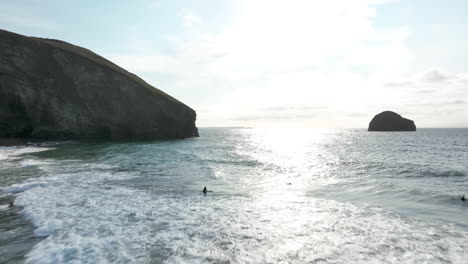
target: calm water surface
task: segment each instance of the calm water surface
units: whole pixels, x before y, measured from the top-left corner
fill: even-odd
[[[37,147],[19,148],[0,148],[0,262],[21,263],[468,263],[468,204],[459,200],[462,194],[468,195],[468,129],[421,129],[414,133],[369,133],[363,130],[265,129],[200,129],[201,138],[177,141],[124,143],[94,142],[88,143],[48,144]],[[211,192],[204,196],[201,191],[205,185]],[[7,207],[13,199],[15,207]]]

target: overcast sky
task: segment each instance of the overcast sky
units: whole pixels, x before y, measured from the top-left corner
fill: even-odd
[[[366,127],[374,115],[385,110],[393,110],[415,121],[418,127],[468,127],[468,0],[405,0],[395,1],[373,0],[277,0],[136,0],[130,1],[98,0],[0,0],[0,28],[27,35],[59,39],[88,48],[141,77],[151,84],[179,99],[197,111],[197,126],[314,127]]]

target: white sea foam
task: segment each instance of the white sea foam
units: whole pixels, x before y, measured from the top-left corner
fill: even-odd
[[[149,262],[186,263],[275,263],[283,262],[312,263],[328,262],[339,263],[404,263],[441,262],[462,263],[468,256],[468,235],[450,226],[429,224],[400,218],[399,216],[377,208],[359,208],[349,204],[315,198],[300,194],[265,192],[255,196],[219,196],[215,194],[204,196],[198,193],[181,194],[153,193],[149,190],[140,190],[115,184],[109,180],[126,180],[131,175],[91,172],[87,173],[57,175],[38,188],[23,188],[16,201],[17,205],[24,206],[23,214],[31,220],[37,228],[36,235],[45,237],[27,256],[26,263],[65,263],[69,262],[86,263],[142,263]]]
[[[190,145],[201,141],[173,142],[152,145],[127,147],[123,144],[112,148],[93,150],[97,159],[87,157],[82,161],[58,160],[41,166],[45,176],[8,187],[18,195],[15,203],[36,228],[35,234],[43,238],[26,256],[25,263],[465,263],[468,258],[468,235],[465,229],[446,220],[437,222],[430,218],[405,216],[374,206],[366,206],[331,200],[340,198],[348,190],[357,194],[345,196],[363,199],[369,190],[377,190],[384,199],[422,185],[409,186],[407,177],[398,182],[386,174],[411,158],[399,156],[398,150],[391,153],[367,146],[365,141],[352,148],[344,148],[349,140],[345,137],[334,142],[325,140],[323,144],[314,143],[321,137],[306,146],[299,140],[278,140],[261,135],[250,143],[235,135],[228,140],[216,140],[206,145]],[[457,197],[442,205],[461,208],[458,212],[464,212],[464,206]],[[213,191],[205,196],[198,190],[192,189],[204,182]],[[423,185],[439,191],[446,183],[433,187],[434,178]],[[331,195],[317,195],[317,188],[322,188]],[[102,152],[109,159],[105,161],[114,165],[102,164]],[[386,146],[395,141],[391,139],[379,144]],[[417,194],[409,193],[408,199],[414,200]],[[191,156],[190,151],[203,153],[199,156]],[[233,151],[232,145],[239,146],[238,152]],[[466,160],[464,154],[459,156],[460,161]],[[429,159],[428,164],[438,159]],[[387,164],[389,158],[396,159]]]
[[[28,182],[20,184],[15,184],[3,189],[4,192],[7,193],[18,193],[23,192],[30,189],[40,187],[45,187],[49,184],[46,182],[38,182],[32,181],[34,182]]]
[[[14,147],[0,147],[0,161],[2,160],[6,160],[14,158],[17,158],[17,156],[29,153],[33,153],[38,152],[49,150],[51,148],[39,147],[20,146],[16,146]]]

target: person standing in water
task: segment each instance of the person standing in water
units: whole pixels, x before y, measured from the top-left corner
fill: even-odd
[[[202,192],[206,195],[207,191],[207,187],[205,186]]]

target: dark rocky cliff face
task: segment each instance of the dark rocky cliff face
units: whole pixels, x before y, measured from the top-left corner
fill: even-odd
[[[416,131],[416,127],[413,120],[411,120],[404,118],[400,115],[394,112],[390,111],[384,111],[374,117],[371,121],[369,125],[368,131]]]
[[[0,137],[13,137],[47,139],[111,139],[120,140],[143,139],[177,139],[199,136],[195,124],[196,112],[174,98],[151,86],[135,75],[128,72],[109,61],[83,48],[61,41],[28,37],[0,30]]]

